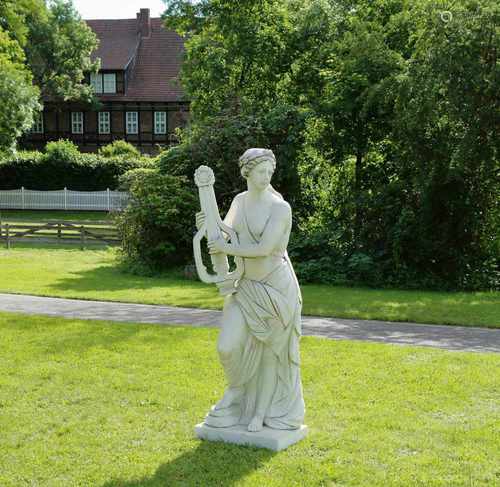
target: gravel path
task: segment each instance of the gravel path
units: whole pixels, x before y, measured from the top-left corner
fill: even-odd
[[[376,321],[303,316],[303,334],[339,340],[360,340],[405,345],[427,346],[451,350],[500,353],[500,329],[488,329],[484,328]],[[84,319],[108,320],[112,321],[163,324],[186,324],[198,327],[203,326],[217,326],[221,312],[211,310],[150,305],[41,297],[25,295],[4,294],[0,293],[0,311],[16,312]]]

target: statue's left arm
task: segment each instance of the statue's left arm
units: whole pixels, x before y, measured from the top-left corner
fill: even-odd
[[[270,255],[283,239],[289,228],[291,221],[291,211],[290,207],[287,203],[283,202],[273,206],[273,210],[271,214],[270,219],[259,243],[253,244],[248,244],[228,243],[221,240],[208,242],[209,247],[212,251],[224,253],[230,255],[248,258],[259,257],[264,257]]]

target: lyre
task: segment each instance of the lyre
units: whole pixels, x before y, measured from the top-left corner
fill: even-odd
[[[230,272],[227,255],[222,253],[211,254],[210,256],[215,274],[210,274],[203,262],[201,250],[201,240],[205,237],[209,240],[216,240],[227,235],[229,240],[233,242],[238,242],[238,237],[235,231],[231,228],[223,223],[221,219],[214,191],[215,176],[211,168],[207,166],[201,166],[196,170],[194,178],[195,182],[198,187],[201,209],[205,215],[205,221],[202,227],[198,231],[193,239],[193,247],[196,267],[200,280],[206,283],[215,283],[219,289],[220,295],[227,295],[235,292],[239,280],[242,276],[244,271],[243,259],[240,257],[234,257],[236,268]]]

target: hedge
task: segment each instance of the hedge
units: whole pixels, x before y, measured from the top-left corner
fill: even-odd
[[[147,167],[152,164],[152,160],[142,157],[124,156],[107,158],[99,154],[79,153],[77,148],[70,141],[60,141],[47,144],[46,153],[36,152],[20,152],[13,156],[6,159],[0,160],[0,190],[18,189],[22,187],[29,189],[44,190],[57,190],[65,187],[72,190],[87,191],[99,191],[108,188],[117,190],[119,177],[129,170],[141,167]]]

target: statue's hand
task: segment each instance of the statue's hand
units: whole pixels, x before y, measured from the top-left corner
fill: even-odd
[[[205,215],[203,211],[199,211],[201,212],[196,213],[196,227],[199,231],[204,224],[205,222]]]
[[[208,244],[209,252],[210,254],[223,253],[225,253],[226,247],[227,244],[223,238],[218,238],[220,239],[208,241],[207,246]]]

